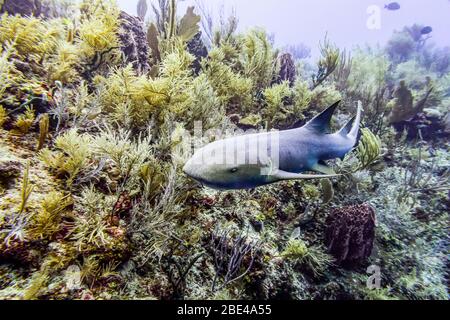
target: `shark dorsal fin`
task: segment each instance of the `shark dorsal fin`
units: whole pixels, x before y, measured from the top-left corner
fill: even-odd
[[[314,131],[318,133],[325,134],[330,132],[330,124],[331,118],[340,101],[338,101],[326,109],[321,113],[305,124],[304,128],[306,128],[312,131]]]

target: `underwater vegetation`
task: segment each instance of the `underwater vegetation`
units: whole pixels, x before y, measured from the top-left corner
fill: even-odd
[[[190,7],[182,13],[176,0],[138,1],[138,18],[125,13],[111,0],[71,1],[0,1],[0,299],[448,299],[450,123],[450,49],[432,46],[422,25],[409,26],[393,34],[386,47],[359,47],[350,52],[341,50],[327,36],[319,45],[321,56],[315,64],[302,59],[310,54],[302,48],[277,49],[264,29],[255,28],[243,33],[237,32],[238,18],[233,14],[216,22],[205,9]],[[340,99],[342,103],[330,125],[333,132],[344,126],[356,112],[358,100],[364,108],[357,145],[342,158],[329,160],[328,167],[340,175],[318,180],[284,181],[248,190],[219,191],[203,187],[182,172],[190,156],[182,139],[200,123],[203,131],[284,130],[301,126]],[[372,270],[379,270],[380,287],[367,285]],[[193,142],[202,146],[212,141],[202,136]]]

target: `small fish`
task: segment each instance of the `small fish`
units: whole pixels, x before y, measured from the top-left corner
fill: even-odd
[[[432,32],[433,30],[431,26],[428,26],[424,27],[422,30],[421,28],[421,33],[422,35],[426,35]]]
[[[357,115],[350,120],[341,130],[335,133],[329,133],[330,120],[339,102],[337,102],[300,128],[282,131],[276,133],[268,132],[237,136],[211,143],[195,152],[193,156],[185,165],[183,169],[184,173],[208,187],[221,190],[238,189],[248,189],[285,180],[302,179],[328,178],[337,176],[331,168],[327,167],[324,161],[337,158],[343,159],[346,154],[352,150],[356,143],[361,120],[362,104],[358,103]],[[314,171],[323,174],[304,174],[305,171]],[[231,159],[231,163],[227,163],[224,159]],[[236,163],[235,159],[241,159]],[[273,140],[276,135],[277,139]]]
[[[393,11],[401,9],[400,8],[400,4],[396,2],[391,2],[393,3],[390,3],[386,5],[385,4],[385,9]]]

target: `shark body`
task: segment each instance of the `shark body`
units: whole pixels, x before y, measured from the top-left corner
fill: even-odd
[[[238,136],[213,142],[195,152],[192,158],[185,164],[183,171],[188,175],[206,186],[216,189],[248,189],[285,180],[300,179],[328,178],[337,176],[332,169],[326,166],[325,161],[337,158],[343,158],[356,144],[360,124],[362,108],[359,102],[357,114],[339,131],[335,133],[329,133],[329,124],[332,116],[339,102],[337,102],[300,128],[274,132],[257,133]],[[307,171],[315,171],[321,174],[303,174]]]

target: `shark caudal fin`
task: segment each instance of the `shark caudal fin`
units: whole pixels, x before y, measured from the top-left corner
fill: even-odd
[[[358,134],[360,126],[361,119],[362,113],[363,110],[361,101],[358,101],[358,106],[357,115],[352,118],[347,123],[339,132],[340,135],[350,138],[356,141]]]
[[[305,124],[303,128],[305,128],[320,134],[325,134],[329,133],[330,129],[330,122],[333,114],[341,101],[338,101],[326,109],[321,113]]]

